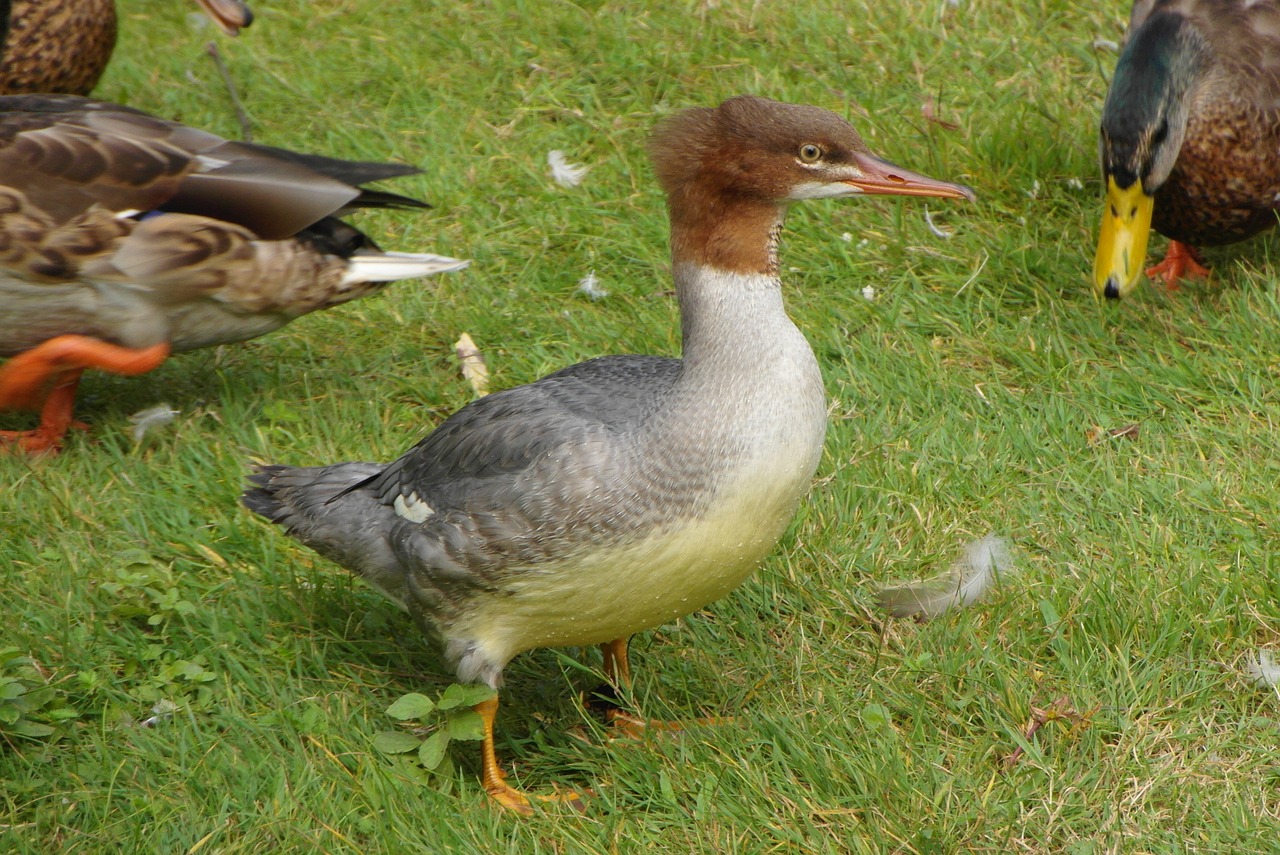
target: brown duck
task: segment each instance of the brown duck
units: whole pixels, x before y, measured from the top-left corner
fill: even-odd
[[[110,59],[116,38],[117,19],[114,0],[0,0],[0,94],[38,93],[43,92],[87,95],[96,84]],[[233,35],[252,22],[252,13],[241,0],[196,0],[225,33]]]
[[[279,328],[297,317],[375,292],[389,281],[460,269],[467,262],[431,254],[381,252],[371,239],[338,217],[361,207],[428,207],[413,199],[361,186],[368,182],[418,172],[412,166],[344,161],[226,139],[115,104],[72,96],[0,96],[0,357],[13,357],[0,366],[0,409],[39,409],[42,423],[32,432],[0,432],[0,443],[35,452],[56,450],[70,423],[76,384],[87,367],[132,375],[157,367],[170,353],[247,340]]]
[[[1172,239],[1166,260],[1146,271],[1150,277],[1161,273],[1172,288],[1183,274],[1206,274],[1192,247],[1235,243],[1276,225],[1280,185],[1280,3],[1275,0],[1138,0],[1132,9],[1130,31],[1103,108],[1100,152],[1107,199],[1095,263],[1095,287],[1100,295],[1116,299],[1131,292],[1143,267],[1150,228]]]

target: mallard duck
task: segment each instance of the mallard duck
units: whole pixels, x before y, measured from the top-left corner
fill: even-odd
[[[389,281],[462,268],[467,262],[431,254],[383,253],[365,234],[336,218],[359,207],[427,207],[425,203],[359,185],[419,171],[405,165],[350,162],[230,140],[122,106],[75,96],[0,96],[0,356],[14,357],[0,367],[0,409],[41,409],[41,424],[34,432],[0,433],[0,445],[16,443],[28,451],[55,450],[69,425],[76,384],[86,367],[133,375],[156,367],[169,353],[246,340],[267,333],[300,316],[372,293]]]
[[[115,43],[117,22],[114,0],[9,0],[0,3],[0,94],[41,93],[61,93],[87,95],[97,83],[109,60]],[[216,24],[230,36],[252,23],[252,13],[241,0],[197,0]]]
[[[1150,277],[1161,273],[1170,288],[1184,275],[1206,275],[1192,245],[1222,245],[1242,240],[1276,225],[1280,190],[1280,3],[1275,0],[1140,0],[1133,6],[1129,34],[1103,107],[1100,152],[1107,199],[1095,264],[1095,286],[1099,294],[1114,299],[1129,294],[1139,278],[1151,226],[1171,240],[1166,260],[1146,271]]]
[[[302,542],[350,569],[407,610],[428,634],[443,641],[444,653],[461,680],[499,688],[506,663],[522,651],[549,646],[602,645],[606,676],[624,688],[630,677],[627,637],[690,613],[736,588],[785,531],[815,471],[823,445],[827,406],[817,360],[784,308],[776,243],[787,206],[796,201],[878,194],[973,199],[970,189],[909,172],[874,156],[848,122],[825,110],[742,95],[711,109],[691,109],[664,122],[651,143],[655,170],[667,196],[671,222],[672,269],[682,318],[683,357],[606,356],[569,367],[535,382],[481,398],[455,413],[404,455],[389,464],[345,463],[309,468],[269,465],[259,469],[242,501]],[[493,747],[497,697],[476,707],[484,722],[483,779],[485,790],[504,806],[527,813],[530,798],[507,783]]]

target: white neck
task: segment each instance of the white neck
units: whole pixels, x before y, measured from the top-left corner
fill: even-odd
[[[764,273],[733,273],[685,262],[673,270],[681,312],[682,352],[686,371],[701,370],[729,371],[736,366],[751,376],[768,365],[753,364],[768,354],[778,355],[779,349],[797,352],[810,350],[807,343],[786,314],[778,276]]]
[[[702,434],[723,434],[722,440],[737,447],[759,443],[763,452],[776,441],[808,447],[803,456],[820,447],[825,424],[825,395],[818,366],[809,344],[785,312],[779,280],[775,275],[731,273],[684,262],[673,270],[682,314],[683,352],[681,376],[665,421],[668,428],[695,423]]]

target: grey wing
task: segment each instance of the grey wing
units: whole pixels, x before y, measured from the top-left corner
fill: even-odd
[[[531,383],[480,398],[458,411],[388,467],[368,485],[389,503],[411,490],[434,499],[444,507],[455,507],[470,496],[485,495],[481,484],[514,480],[533,463],[560,449],[573,450],[585,442],[621,436],[643,421],[652,406],[674,382],[680,370],[680,360],[645,356],[608,356],[580,363]]]
[[[680,360],[646,356],[613,356],[587,361],[528,384],[481,398],[455,413],[423,440],[359,488],[373,492],[384,505],[398,506],[401,516],[423,524],[423,533],[449,541],[446,545],[459,564],[533,562],[551,557],[550,549],[591,539],[590,520],[599,520],[631,459],[629,437],[663,398],[679,374]]]

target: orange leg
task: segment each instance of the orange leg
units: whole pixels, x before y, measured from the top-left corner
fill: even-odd
[[[645,731],[682,731],[688,724],[701,725],[712,725],[724,723],[728,719],[720,718],[701,718],[687,722],[650,719],[637,716],[617,706],[614,700],[602,700],[605,721],[617,732],[628,738],[640,738]],[[632,684],[632,673],[629,665],[628,639],[624,637],[600,645],[603,656],[603,670],[616,696],[617,690],[629,691]]]
[[[1180,279],[1185,276],[1201,278],[1209,276],[1210,272],[1202,263],[1196,250],[1188,244],[1171,239],[1166,256],[1162,261],[1146,270],[1147,277],[1154,279],[1158,274],[1165,280],[1166,288],[1171,291],[1178,289]]]
[[[612,691],[606,693],[613,696],[607,700],[601,696],[597,712],[602,706],[605,720],[611,728],[629,738],[638,739],[651,725],[656,729],[678,729],[678,725],[673,726],[667,722],[652,721],[636,716],[621,708],[615,700],[619,692],[629,692],[632,684],[632,676],[629,664],[628,637],[622,637],[600,645],[603,658],[603,671]]]
[[[65,374],[62,383],[50,393],[41,409],[41,421],[36,429],[28,431],[0,431],[0,448],[12,447],[32,455],[57,452],[61,445],[61,441],[68,429],[75,427],[82,429],[86,426],[72,420],[74,398],[81,372],[77,371]]]
[[[618,688],[630,689],[632,682],[632,674],[629,666],[628,645],[628,638],[624,637],[600,645],[603,656],[603,669],[607,680],[614,686]]]
[[[0,432],[0,446],[10,445],[31,453],[51,452],[57,450],[65,433],[73,424],[71,416],[75,393],[81,375],[86,368],[98,368],[115,374],[134,375],[155,369],[169,356],[170,348],[166,342],[143,349],[129,349],[84,336],[65,335],[56,337],[14,357],[0,367],[0,409],[41,409],[41,422],[35,430],[22,432]]]
[[[532,815],[531,800],[567,803],[576,810],[582,812],[585,808],[582,796],[575,792],[559,793],[552,795],[529,795],[506,784],[506,776],[497,762],[494,738],[494,727],[498,706],[497,696],[476,705],[474,709],[483,719],[484,737],[482,747],[483,785],[487,793],[503,807],[524,815]]]

